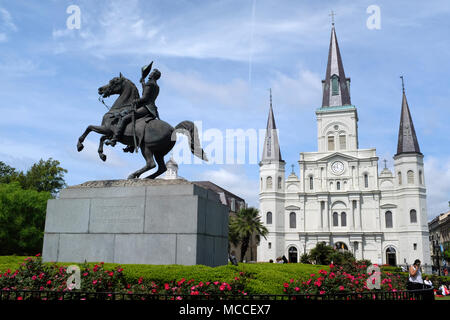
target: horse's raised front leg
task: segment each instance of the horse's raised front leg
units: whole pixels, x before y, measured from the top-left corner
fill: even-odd
[[[140,175],[147,171],[152,169],[156,166],[155,162],[153,158],[153,153],[150,148],[146,146],[147,147],[142,148],[141,150],[144,157],[146,161],[146,165],[142,168],[133,173],[128,176],[128,179],[132,179],[139,178]]]
[[[83,143],[88,134],[92,131],[96,132],[100,134],[109,136],[111,134],[111,130],[103,126],[99,126],[89,125],[85,131],[79,138],[78,140],[77,147],[78,152],[82,151],[84,147]]]
[[[107,157],[104,153],[103,155],[103,148],[105,140],[109,137],[105,136],[104,134],[100,139],[98,151],[99,157],[100,157],[102,161],[106,161]]]

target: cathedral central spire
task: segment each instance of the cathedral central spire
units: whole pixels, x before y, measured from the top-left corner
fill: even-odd
[[[323,98],[322,107],[334,107],[338,106],[351,105],[350,96],[350,91],[349,87],[350,83],[350,78],[346,78],[337,39],[333,20],[331,35],[325,80],[322,81],[323,85]]]

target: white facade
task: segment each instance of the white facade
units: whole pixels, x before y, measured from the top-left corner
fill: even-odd
[[[293,172],[285,179],[285,164],[281,159],[263,159],[260,164],[260,212],[262,221],[269,231],[267,239],[262,238],[258,250],[258,261],[268,261],[284,255],[292,261],[299,261],[301,255],[310,251],[319,241],[350,250],[357,259],[370,259],[372,263],[400,265],[412,264],[415,259],[420,259],[427,270],[431,266],[430,257],[427,218],[426,193],[422,153],[398,153],[394,158],[394,174],[387,167],[379,173],[376,149],[360,149],[358,143],[358,118],[356,106],[351,105],[323,106],[316,110],[318,134],[318,152],[300,152],[298,174]],[[273,117],[272,105],[269,117]]]

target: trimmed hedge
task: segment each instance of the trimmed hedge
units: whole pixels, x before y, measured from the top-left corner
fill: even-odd
[[[321,269],[329,270],[328,266],[313,265],[307,264],[285,264],[263,263],[246,264],[240,263],[238,266],[228,265],[216,267],[210,267],[202,265],[189,266],[177,265],[153,265],[121,264],[105,263],[103,267],[107,270],[112,270],[119,266],[123,267],[123,275],[128,283],[134,283],[138,282],[139,278],[146,282],[154,281],[160,283],[174,281],[178,281],[184,278],[188,280],[192,279],[205,282],[209,281],[232,282],[236,276],[238,278],[240,272],[244,272],[248,280],[246,287],[246,292],[256,294],[283,294],[283,283],[292,279],[301,279],[305,280],[309,278],[310,274],[316,273]],[[4,272],[9,269],[13,272],[20,267],[26,257],[6,256],[0,256],[0,272]],[[57,263],[58,266],[67,266],[73,264],[82,266],[80,263]],[[92,267],[97,263],[88,263]]]
[[[261,263],[241,263],[237,266],[230,265],[215,267],[214,268],[201,265],[192,266],[174,265],[147,265],[119,264],[105,263],[103,267],[107,270],[112,270],[120,266],[123,268],[123,275],[128,283],[137,283],[140,277],[146,282],[153,281],[159,283],[178,281],[184,278],[187,280],[193,279],[196,281],[210,282],[217,281],[231,283],[242,271],[248,279],[246,283],[246,291],[250,294],[283,294],[283,283],[289,282],[291,279],[305,281],[309,279],[311,274],[317,274],[320,269],[330,270],[328,266],[295,263],[291,264]],[[18,256],[0,256],[0,272],[5,272],[9,269],[13,272],[20,267],[26,257]],[[423,278],[429,276],[435,287],[449,283],[449,277],[423,274]],[[389,272],[407,277],[407,273],[392,270],[388,267],[382,267],[382,272]],[[57,263],[58,266],[67,266],[73,264],[82,266],[78,263]],[[89,263],[93,268],[96,263]]]

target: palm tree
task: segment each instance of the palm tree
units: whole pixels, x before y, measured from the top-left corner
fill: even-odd
[[[254,234],[258,242],[259,242],[261,235],[266,239],[268,232],[267,228],[263,225],[260,219],[259,213],[257,209],[252,207],[248,208],[244,208],[238,211],[236,216],[230,216],[229,229],[229,241],[234,244],[241,243],[241,254],[240,261],[242,262],[249,246],[250,240]]]

